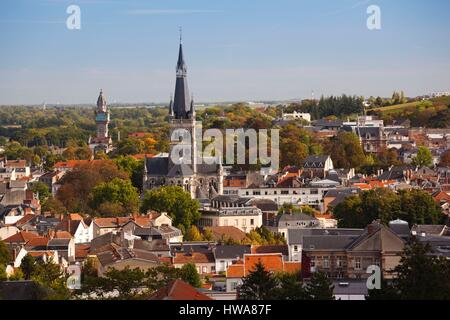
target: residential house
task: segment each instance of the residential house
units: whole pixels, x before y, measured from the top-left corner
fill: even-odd
[[[216,273],[226,272],[227,268],[238,261],[243,259],[244,254],[251,254],[251,245],[217,245],[214,250],[214,254],[216,267],[215,266]]]
[[[372,265],[380,266],[384,279],[392,279],[395,275],[390,272],[399,264],[405,243],[405,241],[389,228],[384,226],[377,222],[372,222],[359,237],[352,235],[307,236],[303,236],[303,247],[302,264],[305,268],[303,269],[305,277],[309,277],[311,272],[322,271],[326,273],[330,278],[337,279],[364,279],[368,277],[367,268]]]
[[[333,163],[330,156],[326,155],[322,156],[308,156],[303,162],[303,171],[302,176],[305,177],[313,178],[317,177],[321,179],[325,178],[330,170],[334,169]]]
[[[198,225],[201,227],[212,227],[233,226],[247,233],[260,227],[263,225],[262,220],[262,211],[256,207],[249,204],[250,198],[243,198],[236,196],[228,196],[222,195],[214,198],[211,202],[211,207],[205,207],[200,211],[202,215]]]
[[[239,285],[242,285],[242,278],[246,276],[255,269],[256,264],[261,263],[267,271],[274,272],[286,272],[291,273],[300,272],[301,268],[301,264],[297,262],[291,262],[285,261],[282,253],[269,253],[267,254],[244,254],[243,259],[238,261],[234,264],[228,266],[226,274],[226,292],[238,292]]]
[[[152,295],[148,300],[171,300],[194,301],[201,301],[212,300],[212,299],[195,288],[181,280],[177,279],[170,282],[165,286],[161,288]]]

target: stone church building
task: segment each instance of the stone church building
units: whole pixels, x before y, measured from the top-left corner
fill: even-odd
[[[196,126],[194,102],[190,97],[187,80],[187,68],[184,60],[182,43],[180,42],[178,59],[176,71],[176,84],[174,98],[170,101],[169,111],[170,133],[170,149],[169,154],[162,154],[152,158],[146,158],[145,161],[143,182],[144,189],[151,189],[163,186],[169,186],[174,185],[183,187],[186,191],[190,193],[193,199],[211,199],[223,193],[223,171],[221,160],[212,158],[200,157],[201,149],[197,144],[197,133],[201,138],[202,133],[195,130],[201,130]],[[177,154],[177,159],[172,155]]]

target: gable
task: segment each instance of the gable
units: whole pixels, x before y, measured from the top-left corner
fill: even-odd
[[[355,245],[350,251],[372,251],[395,252],[399,252],[403,251],[404,245],[404,241],[392,232],[384,227],[382,227],[372,235],[366,235],[364,239]]]

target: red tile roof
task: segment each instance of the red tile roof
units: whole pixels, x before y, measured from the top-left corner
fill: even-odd
[[[246,233],[239,229],[233,226],[223,226],[219,227],[207,227],[204,229],[210,229],[213,235],[213,240],[218,241],[231,239],[239,242],[245,239],[246,237]]]
[[[282,255],[287,256],[289,255],[288,250],[288,246],[286,245],[253,245],[251,249],[251,253],[254,254],[262,254],[279,253],[284,254]]]
[[[214,263],[215,261],[213,254],[210,252],[205,253],[199,252],[193,252],[191,253],[176,253],[174,257],[173,258],[173,264],[180,264],[195,263],[193,264],[202,263]]]
[[[23,231],[21,231],[3,240],[3,242],[12,243],[25,243],[34,238],[36,238],[40,236],[34,233]]]
[[[204,294],[200,292],[195,288],[181,280],[173,280],[168,285],[163,287],[153,294],[150,298],[150,300],[179,300],[183,301],[206,300],[211,300],[213,299]]]
[[[244,260],[240,260],[232,265],[228,266],[227,271],[227,278],[241,278],[246,276],[254,270],[256,264],[261,263],[264,265],[265,270],[275,272],[285,272],[292,273],[297,272],[301,270],[301,264],[297,262],[285,262],[281,253],[276,254],[248,254],[244,255]]]

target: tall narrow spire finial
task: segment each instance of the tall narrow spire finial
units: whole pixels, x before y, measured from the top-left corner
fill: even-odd
[[[180,25],[179,30],[180,40],[180,44],[182,44],[182,28]]]

